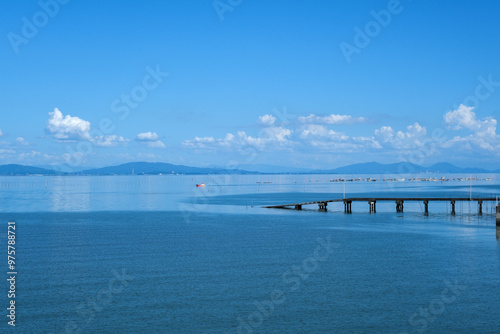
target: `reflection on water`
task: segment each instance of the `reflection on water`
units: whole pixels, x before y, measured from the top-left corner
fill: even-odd
[[[52,183],[50,191],[47,191],[47,195],[51,204],[52,211],[60,212],[83,211],[90,211],[91,209],[90,201],[91,197],[91,184],[85,180],[74,180],[74,182],[66,182],[65,178],[60,177],[57,181]],[[44,184],[45,189],[48,189],[49,183],[48,185],[47,179]]]
[[[499,240],[500,240],[500,226],[497,226],[496,229],[496,239]]]

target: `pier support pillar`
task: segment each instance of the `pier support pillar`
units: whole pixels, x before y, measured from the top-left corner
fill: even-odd
[[[429,212],[428,211],[428,202],[429,202],[428,200],[424,200],[425,213],[427,216]]]
[[[396,200],[396,212],[401,213],[399,212],[403,212],[404,207],[403,203],[405,202],[402,200]]]
[[[319,210],[322,211],[327,211],[327,202],[320,202],[319,204],[318,202]]]
[[[452,206],[451,213],[453,215],[455,215],[455,200],[453,200],[449,203],[451,203],[451,208]]]
[[[500,204],[496,206],[496,226],[499,227],[500,227]]]
[[[369,201],[370,213],[376,213],[376,202],[374,199],[373,201]]]
[[[479,200],[478,203],[478,214],[481,215],[482,215],[482,205],[483,201],[481,200]]]
[[[344,212],[347,213],[352,213],[352,201],[346,201],[345,199],[344,204]]]
[[[295,205],[295,210],[302,210],[302,205]]]

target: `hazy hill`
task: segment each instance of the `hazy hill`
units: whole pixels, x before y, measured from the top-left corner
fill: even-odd
[[[192,167],[180,165],[175,165],[167,163],[158,163],[136,162],[119,165],[82,171],[77,174],[90,175],[110,175],[155,174],[248,174],[252,172],[242,170],[214,168],[206,168]]]
[[[374,162],[370,162],[368,163],[360,163],[337,168],[330,170],[321,170],[322,173],[341,174],[391,174],[414,173],[418,173],[422,172],[424,168],[421,166],[405,162],[389,164],[382,164]]]
[[[374,162],[354,164],[333,169],[325,170],[310,170],[301,168],[285,167],[266,165],[244,165],[240,167],[245,169],[227,169],[215,167],[210,167],[204,168],[164,163],[133,162],[119,165],[73,172],[69,172],[57,171],[45,168],[27,166],[12,164],[0,166],[0,175],[111,175],[130,175],[181,174],[263,174],[267,173],[276,174],[284,173],[303,174],[395,174],[440,173],[444,174],[449,173],[475,174],[482,173],[500,173],[500,170],[490,171],[480,168],[463,168],[455,166],[449,163],[438,163],[428,167],[424,167],[419,165],[406,162],[395,163],[391,164],[382,164]]]
[[[402,174],[425,173],[425,172],[436,173],[491,173],[491,171],[479,168],[464,168],[458,167],[449,163],[438,163],[428,167],[418,165],[407,162],[403,162],[390,164],[382,164],[374,162],[367,163],[362,163],[354,164],[330,170],[325,170],[315,171],[320,173],[343,174]]]
[[[7,165],[0,165],[0,175],[13,175],[17,176],[22,175],[56,175],[61,173],[55,172],[57,171],[42,168],[26,166],[15,164],[11,164]]]
[[[491,171],[479,168],[461,168],[453,165],[449,163],[437,163],[425,169],[429,172],[446,173],[487,173]]]

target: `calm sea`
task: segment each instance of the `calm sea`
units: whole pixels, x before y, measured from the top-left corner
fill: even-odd
[[[450,215],[450,203],[429,203],[430,215],[423,215],[423,203],[406,202],[403,213],[395,213],[395,203],[377,203],[377,213],[369,214],[368,203],[353,203],[353,214],[343,214],[343,204],[329,204],[327,212],[319,212],[316,206],[305,207],[302,211],[261,208],[267,205],[339,198],[357,196],[495,197],[500,194],[500,175],[480,175],[478,181],[410,182],[411,176],[393,176],[405,181],[384,182],[390,175],[368,175],[378,181],[329,182],[339,175],[203,176],[167,176],[55,177],[0,177],[0,219],[4,230],[0,245],[4,252],[3,274],[7,279],[7,222],[16,221],[16,332],[25,333],[500,333],[500,254],[499,231],[495,228],[494,202],[483,204],[483,215],[477,215],[477,202],[456,203],[456,215]],[[9,332],[7,313],[9,286],[4,279],[0,332]],[[195,183],[206,182],[206,188],[196,188]],[[451,179],[470,175],[445,175]]]

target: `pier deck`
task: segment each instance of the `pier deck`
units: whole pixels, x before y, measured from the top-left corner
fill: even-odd
[[[277,208],[282,209],[293,208],[296,210],[302,210],[302,207],[306,205],[312,205],[317,204],[320,211],[327,211],[328,203],[337,202],[344,202],[344,213],[352,213],[352,202],[367,202],[369,205],[369,209],[370,213],[376,213],[376,202],[384,202],[393,201],[396,205],[396,212],[403,212],[405,202],[423,202],[425,213],[428,214],[429,210],[428,206],[430,201],[450,202],[451,206],[451,214],[455,214],[455,206],[456,202],[464,201],[469,202],[478,202],[478,214],[482,214],[483,202],[491,201],[496,201],[496,198],[477,198],[443,197],[439,197],[435,198],[431,197],[415,197],[411,198],[393,197],[355,197],[351,198],[336,199],[296,203],[277,205],[265,206],[265,208]],[[497,205],[496,211],[497,215],[497,226],[499,223],[500,206]]]

